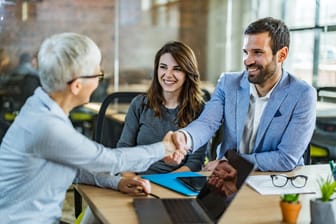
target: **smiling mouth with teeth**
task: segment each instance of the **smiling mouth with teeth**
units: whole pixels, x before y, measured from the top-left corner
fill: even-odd
[[[262,68],[260,67],[262,66],[254,65],[248,65],[250,66],[246,66],[246,69],[250,71],[254,71]]]
[[[168,84],[172,84],[176,82],[175,80],[164,80],[163,79],[164,83]]]

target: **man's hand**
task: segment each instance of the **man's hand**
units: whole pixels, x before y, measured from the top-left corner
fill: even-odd
[[[187,153],[186,147],[180,148],[176,145],[174,140],[173,139],[173,132],[169,131],[165,136],[163,140],[163,145],[164,143],[166,151],[166,155],[163,160],[164,160],[165,163],[172,165],[177,165],[181,163]]]
[[[212,160],[214,161],[209,161],[202,169],[202,171],[213,171],[219,162],[219,160]]]
[[[239,154],[239,151],[235,149],[232,149],[228,150],[225,154],[225,161],[226,159],[230,161],[232,160],[235,160]],[[209,161],[203,168],[202,171],[212,171],[216,168],[217,164],[221,161],[219,160]]]
[[[187,142],[187,137],[186,137],[184,132],[180,131],[176,131],[172,133],[172,139],[177,149],[188,151]]]
[[[219,193],[228,196],[232,194],[237,192],[237,185],[236,187],[237,181],[237,170],[233,167],[226,161],[221,160],[219,163],[216,167],[211,175],[210,175],[208,183],[211,186]]]
[[[125,193],[132,195],[146,195],[150,193],[151,191],[151,186],[149,181],[141,178],[137,176],[135,177],[129,178],[125,178],[121,179],[118,185],[118,190],[124,193]]]

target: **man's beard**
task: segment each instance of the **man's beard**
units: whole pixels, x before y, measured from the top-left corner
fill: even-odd
[[[274,56],[272,60],[272,61],[264,67],[262,65],[258,64],[250,65],[251,66],[246,66],[246,70],[248,71],[248,68],[254,67],[258,69],[258,73],[257,74],[252,76],[248,75],[248,79],[250,83],[256,84],[260,84],[264,83],[268,80],[275,74],[276,70],[276,62]]]

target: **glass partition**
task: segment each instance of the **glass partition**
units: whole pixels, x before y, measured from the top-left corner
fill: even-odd
[[[284,64],[284,68],[288,70],[292,74],[301,79],[311,84],[313,80],[313,60],[314,38],[314,32],[310,30],[299,32],[291,32],[291,40],[289,54],[288,58]],[[301,41],[304,39],[306,41]]]
[[[221,72],[230,71],[238,71],[244,69],[241,52],[243,32],[248,23],[258,18],[269,16],[284,19],[286,23],[292,32],[292,37],[289,57],[285,65],[293,74],[315,86],[336,85],[333,76],[333,60],[335,42],[336,14],[332,9],[336,7],[336,2],[332,0],[218,0],[120,0],[76,1],[29,0],[25,1],[0,1],[0,32],[1,52],[7,53],[10,60],[11,69],[17,64],[20,53],[25,52],[34,53],[43,39],[55,33],[68,31],[82,33],[91,37],[101,49],[103,54],[103,60],[102,65],[108,78],[108,82],[105,86],[108,92],[116,91],[115,85],[120,90],[130,90],[145,91],[152,76],[153,62],[156,51],[166,42],[172,40],[177,40],[185,42],[195,51],[199,64],[202,82],[211,90],[215,85]],[[318,29],[319,36],[315,34]],[[0,74],[5,73],[1,69]]]
[[[323,33],[321,36],[320,49],[319,58],[318,77],[318,86],[336,86],[336,32],[329,32],[327,33]]]

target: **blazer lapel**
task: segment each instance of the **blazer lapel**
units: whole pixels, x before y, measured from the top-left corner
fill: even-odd
[[[237,91],[236,106],[237,104],[236,111],[236,126],[237,134],[236,136],[237,148],[239,148],[240,140],[241,142],[244,127],[247,116],[249,104],[250,96],[250,88],[249,81],[247,80],[246,71],[240,83],[240,87]]]
[[[279,108],[283,101],[288,95],[287,89],[289,85],[288,80],[288,74],[287,72],[283,72],[282,78],[276,87],[273,91],[268,102],[261,119],[256,137],[254,149],[255,150],[260,142],[262,138],[262,137],[270,124],[273,118],[277,116],[281,116],[281,114],[279,110]]]

